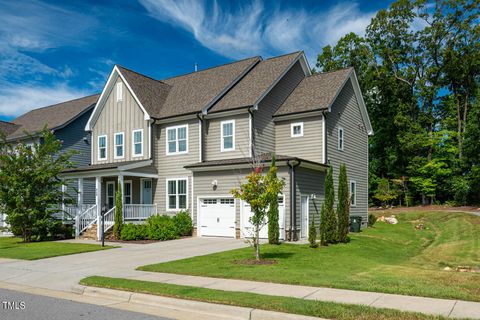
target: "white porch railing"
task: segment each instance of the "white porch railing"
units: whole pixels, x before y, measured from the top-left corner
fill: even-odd
[[[123,212],[124,218],[124,220],[144,220],[148,218],[153,215],[157,214],[157,204],[126,204],[125,203]]]
[[[92,207],[96,205],[92,204],[83,204],[81,205],[71,205],[65,206],[64,211],[62,216],[62,220],[69,219],[75,219],[76,216],[80,215]]]
[[[104,221],[105,225],[104,228],[104,232],[108,231],[108,230],[114,226],[115,219],[114,221],[115,215],[115,207],[113,207],[104,214]]]
[[[77,214],[75,218],[76,224],[75,222],[76,228],[76,236],[78,236],[84,231],[91,225],[97,221],[97,206],[95,205],[91,205],[88,209],[78,215]]]

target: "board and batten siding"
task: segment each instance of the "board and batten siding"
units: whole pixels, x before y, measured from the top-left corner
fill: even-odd
[[[275,127],[272,116],[305,76],[305,74],[301,66],[300,62],[296,62],[292,67],[278,82],[266,96],[261,101],[258,106],[258,110],[253,112],[253,124],[255,131],[255,149],[258,154],[275,152]]]
[[[218,196],[219,197],[232,197],[231,192],[232,189],[240,187],[241,183],[245,182],[245,178],[251,171],[251,169],[228,169],[224,170],[216,171],[194,172],[194,194],[195,204],[193,207],[193,223],[195,227],[197,226],[198,204],[198,200],[204,197]],[[285,180],[285,187],[283,193],[285,197],[285,215],[287,218],[290,214],[290,188],[289,171],[288,167],[283,166],[278,168],[278,177]],[[237,199],[235,200],[236,216],[236,229],[240,228],[240,212],[241,201]],[[216,189],[213,188],[212,183],[213,179],[217,181],[217,185]],[[269,169],[266,167],[265,172]],[[287,228],[288,224],[285,225]]]
[[[338,177],[340,164],[344,163],[347,168],[348,181],[355,180],[357,185],[357,205],[350,208],[350,215],[362,215],[362,225],[366,226],[368,215],[368,135],[364,127],[364,123],[354,91],[351,81],[350,79],[341,91],[331,108],[331,112],[326,114],[327,132],[327,157],[333,167],[333,172],[335,191],[338,189]],[[344,150],[340,151],[337,147],[338,143],[338,127],[344,128]]]
[[[156,186],[154,196],[154,203],[157,203],[159,214],[167,213],[166,192],[166,179],[187,178],[187,206],[190,211],[195,208],[196,204],[192,205],[192,172],[184,168],[185,166],[199,162],[199,126],[198,119],[192,119],[190,120],[174,122],[163,124],[154,125],[153,131],[154,151],[154,165],[157,169],[159,178],[156,181]],[[166,144],[167,134],[167,127],[186,125],[188,126],[188,142],[187,147],[188,153],[167,155],[167,148]]]
[[[123,101],[117,103],[116,94],[116,83],[122,82],[120,78],[117,78],[117,81],[108,94],[108,97],[100,114],[94,124],[92,132],[92,147],[93,145],[92,160],[92,164],[120,162],[149,159],[149,122],[145,120],[145,116],[143,111],[125,85],[123,85]],[[138,129],[143,129],[143,156],[139,157],[132,157],[132,132]],[[114,159],[114,134],[124,132],[124,159]],[[98,136],[107,135],[107,159],[98,161]]]
[[[245,113],[218,118],[215,118],[205,121],[206,125],[205,144],[204,143],[205,151],[205,161],[224,159],[242,158],[250,156],[250,123],[249,114],[245,109]],[[235,123],[235,150],[229,151],[221,151],[221,123],[224,121],[229,121],[234,119]]]
[[[323,145],[322,147],[323,136],[322,125],[323,127],[322,115],[315,116],[312,116],[276,122],[275,124],[276,134],[276,153],[280,155],[293,156],[314,162],[323,163]],[[294,123],[303,123],[303,136],[297,137],[291,137],[291,125]]]

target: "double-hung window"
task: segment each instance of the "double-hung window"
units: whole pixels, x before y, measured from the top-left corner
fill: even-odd
[[[303,122],[298,122],[300,123],[292,123],[291,126],[291,137],[302,137],[303,135]]]
[[[100,135],[102,136],[98,136],[98,160],[106,160],[107,158],[107,136],[105,135]]]
[[[339,127],[338,130],[338,150],[344,151],[344,129],[341,127]]]
[[[132,204],[132,181],[124,181],[124,203],[127,204]]]
[[[138,129],[140,130],[134,130],[132,133],[132,149],[133,157],[139,157],[143,156],[143,129]]]
[[[124,133],[122,132],[120,133],[115,133],[115,151],[114,158],[117,159],[123,159],[124,157]]]
[[[167,155],[176,154],[182,154],[188,152],[188,125],[180,125],[182,126],[168,127],[167,130],[167,142],[166,151]]]
[[[357,195],[356,188],[356,181],[352,180],[350,182],[350,202],[351,206],[356,206],[357,201],[356,196]]]
[[[222,121],[221,124],[221,151],[231,151],[235,150],[235,122],[234,120],[231,120],[227,121]]]
[[[167,210],[179,210],[187,208],[187,179],[167,179]]]

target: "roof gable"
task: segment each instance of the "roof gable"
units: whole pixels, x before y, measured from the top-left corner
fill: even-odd
[[[15,131],[19,126],[13,123],[0,120],[0,135],[3,134],[6,136]]]

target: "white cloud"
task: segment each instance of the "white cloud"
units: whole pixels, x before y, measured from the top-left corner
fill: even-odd
[[[139,0],[151,16],[160,21],[182,28],[193,35],[202,45],[218,53],[231,58],[239,58],[258,54],[271,55],[299,50],[305,50],[311,59],[325,45],[335,43],[340,37],[349,32],[363,34],[375,12],[362,12],[356,2],[344,2],[329,8],[322,12],[308,11],[302,8],[295,9],[265,8],[260,1],[245,2],[238,8],[220,7],[216,1],[208,6],[205,1],[185,0]]]
[[[36,86],[10,86],[0,88],[0,116],[11,117],[16,117],[24,113],[33,109],[85,96],[87,93],[82,90],[71,88],[63,84],[59,84],[46,87]]]

